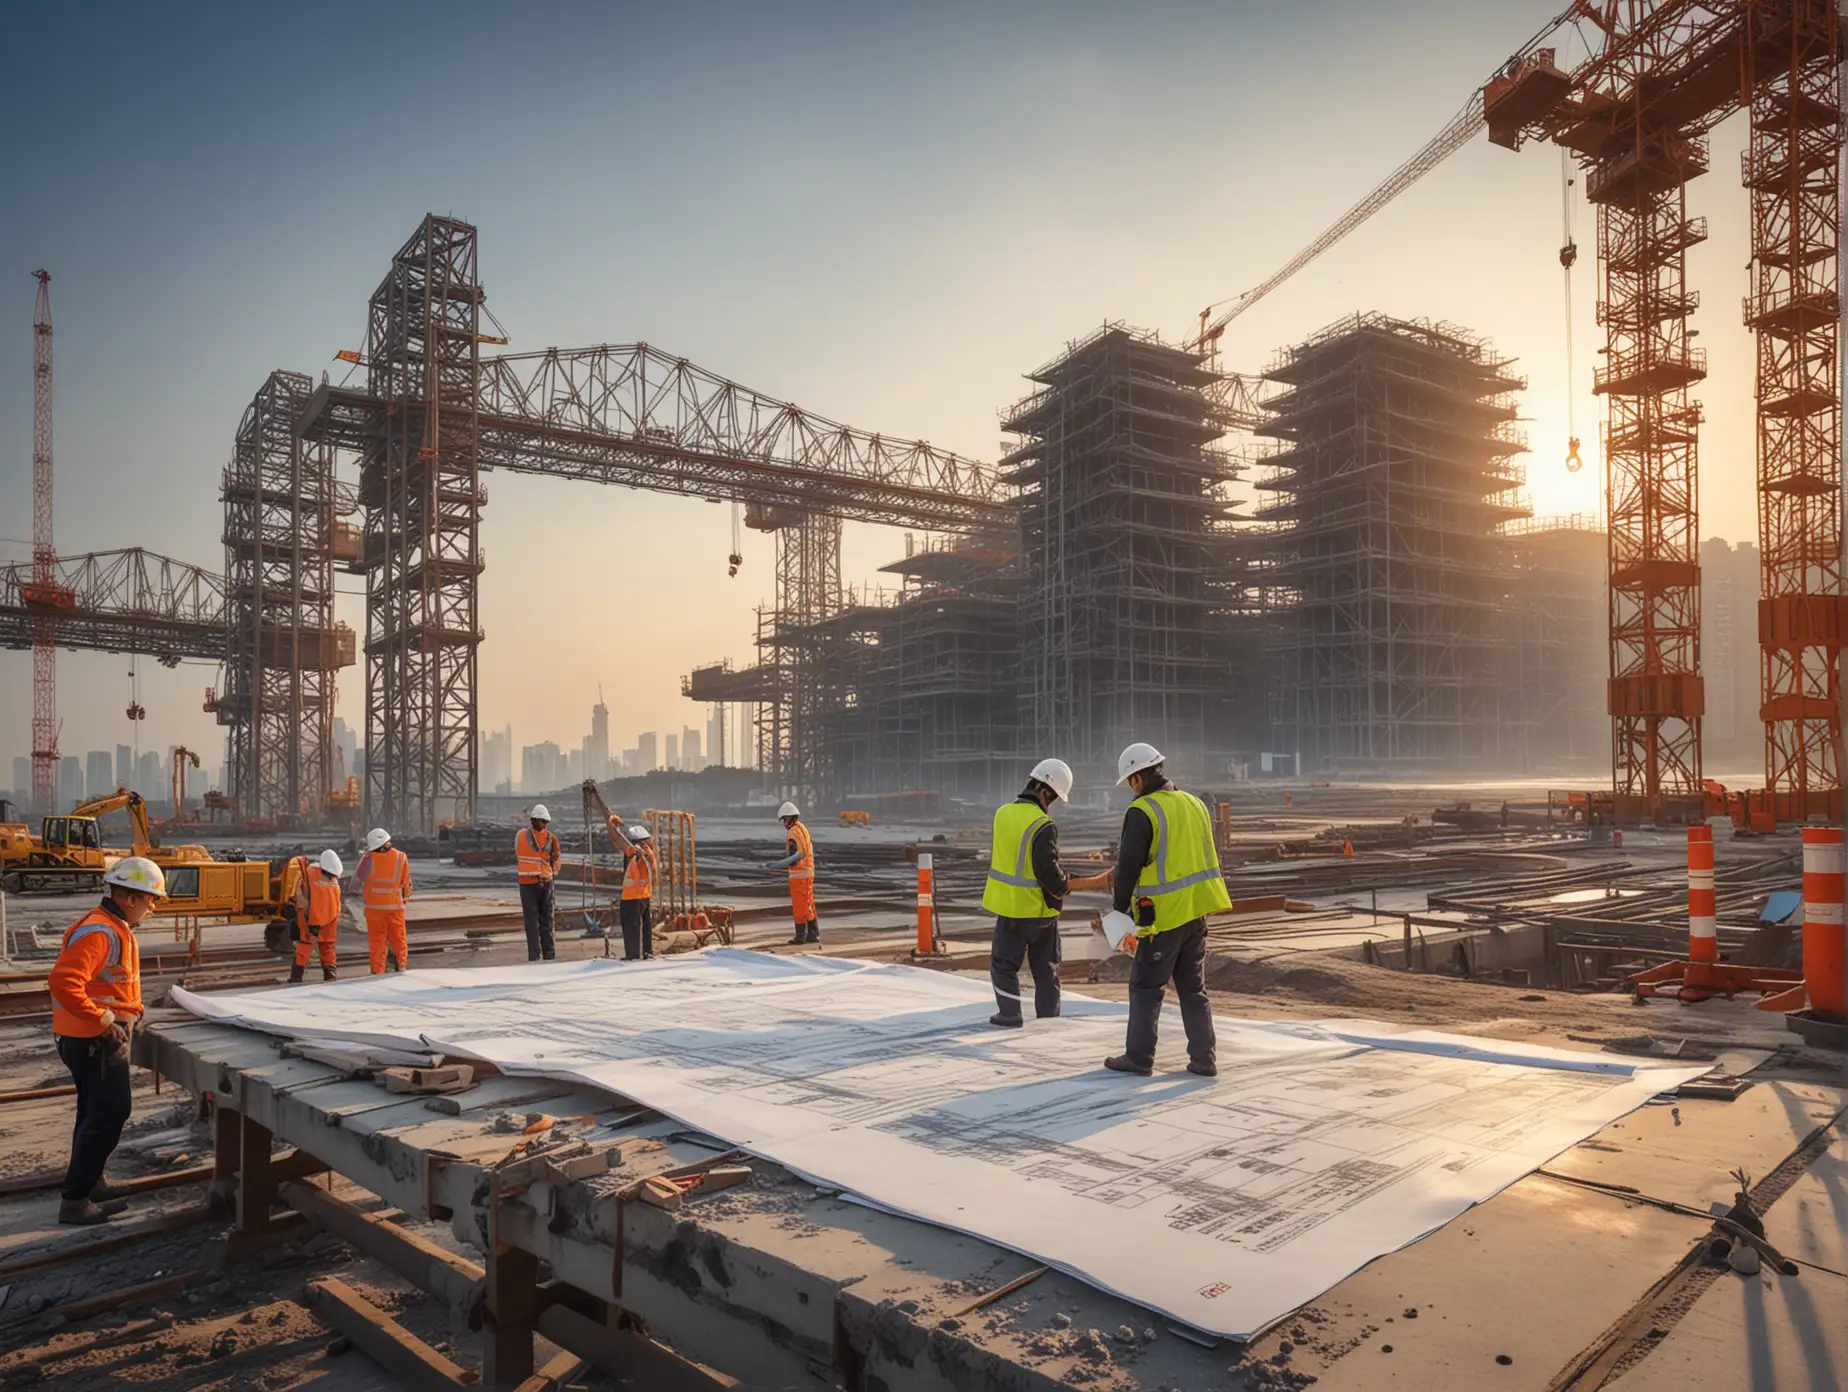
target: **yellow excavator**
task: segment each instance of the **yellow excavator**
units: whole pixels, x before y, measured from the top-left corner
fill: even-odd
[[[145,802],[138,793],[119,787],[116,791],[84,802],[68,814],[44,817],[38,836],[25,823],[0,823],[0,886],[10,893],[87,891],[100,888],[103,872],[115,860],[128,855],[144,855],[165,867],[208,862],[212,859],[202,845],[158,846],[151,831]],[[116,810],[127,810],[133,844],[129,849],[104,847],[99,819]]]
[[[0,887],[11,893],[100,891],[104,870],[117,859],[133,854],[152,858],[164,870],[168,894],[156,903],[156,917],[267,923],[266,942],[272,951],[285,952],[290,944],[291,907],[301,871],[296,861],[215,860],[202,845],[159,846],[152,832],[144,799],[136,792],[119,788],[115,792],[85,802],[70,813],[44,818],[37,837],[24,823],[0,823]],[[99,819],[116,809],[128,812],[132,845],[128,849],[103,846]]]

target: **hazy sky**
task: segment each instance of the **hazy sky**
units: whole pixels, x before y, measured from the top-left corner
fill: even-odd
[[[897,5],[331,4],[303,7],[30,6],[12,11],[0,71],[0,557],[24,557],[30,533],[32,269],[52,270],[57,360],[57,543],[63,553],[138,545],[220,569],[219,479],[241,409],[272,367],[319,373],[361,340],[365,300],[424,211],[475,221],[489,303],[518,350],[644,340],[832,418],[992,459],[998,409],[1024,393],[1021,375],[1108,318],[1180,336],[1202,306],[1260,280],[1432,134],[1500,61],[1558,9],[1558,0],[1094,4]],[[771,541],[748,533],[741,575],[726,579],[730,508],[581,484],[488,474],[481,723],[575,745],[601,682],[617,739],[704,721],[678,693],[680,673],[721,655],[748,660],[753,606],[769,599]],[[1257,370],[1284,344],[1356,309],[1455,321],[1522,361],[1536,512],[1592,511],[1598,505],[1594,217],[1579,209],[1575,397],[1589,468],[1568,476],[1558,153],[1542,146],[1514,155],[1479,140],[1230,330],[1227,365]],[[1715,135],[1712,172],[1689,190],[1714,235],[1689,258],[1710,362],[1701,462],[1704,535],[1753,536],[1750,340],[1738,321],[1747,249],[1737,119]],[[60,654],[61,748],[72,753],[129,740],[127,658]],[[199,702],[213,669],[142,664],[143,744],[223,748]],[[0,652],[0,757],[28,749],[30,656]],[[849,524],[843,576],[857,585],[903,548],[898,532]],[[362,681],[348,672],[341,711],[360,724]],[[341,617],[363,628],[360,601],[347,595]]]

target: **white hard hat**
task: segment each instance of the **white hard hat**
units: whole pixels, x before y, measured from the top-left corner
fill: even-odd
[[[1072,769],[1065,761],[1055,758],[1048,758],[1040,761],[1031,772],[1030,777],[1052,789],[1057,799],[1063,801],[1069,800],[1074,780]]]
[[[777,814],[778,818],[797,817],[801,816],[799,808],[793,802],[785,801],[780,807]]]
[[[625,835],[632,841],[652,839],[652,831],[645,825],[638,825],[624,827]]]
[[[318,862],[321,869],[326,873],[339,878],[343,873],[343,864],[337,853],[331,849],[326,849],[321,854]]]
[[[153,894],[158,897],[166,896],[166,884],[164,874],[160,867],[147,857],[131,856],[119,860],[107,870],[103,878],[104,884]]]
[[[549,822],[552,818],[545,804],[536,804],[530,809],[529,818],[533,820]]]
[[[1130,744],[1120,754],[1118,760],[1118,785],[1125,783],[1130,775],[1156,766],[1164,762],[1164,756],[1151,744],[1139,742]]]
[[[367,833],[366,844],[368,851],[376,851],[390,842],[392,836],[385,828],[375,828]]]

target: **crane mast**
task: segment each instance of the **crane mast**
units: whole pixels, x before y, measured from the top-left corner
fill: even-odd
[[[33,554],[35,583],[42,588],[41,599],[48,598],[56,583],[52,504],[53,469],[52,328],[48,272],[42,269],[34,273],[39,282],[34,315],[34,341]],[[54,624],[49,612],[35,615],[33,640],[32,795],[38,809],[50,812],[55,801],[58,758],[55,692],[56,656]]]

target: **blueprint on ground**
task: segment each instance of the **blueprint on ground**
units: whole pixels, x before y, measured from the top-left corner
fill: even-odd
[[[536,1074],[597,1084],[869,1203],[1008,1246],[1204,1331],[1246,1338],[1378,1256],[1413,1241],[1702,1067],[1675,1066],[1346,1021],[1217,1020],[1219,1077],[1187,1074],[1179,1013],[1165,1011],[1156,1074],[1148,1079],[1104,1071],[1100,1061],[1123,1047],[1126,1006],[1067,997],[1065,1016],[1008,1031],[988,1025],[994,999],[981,981],[919,968],[723,949],[642,963],[597,961],[421,971],[244,995],[172,993],[193,1014],[271,1032],[488,1059],[509,1074]]]

